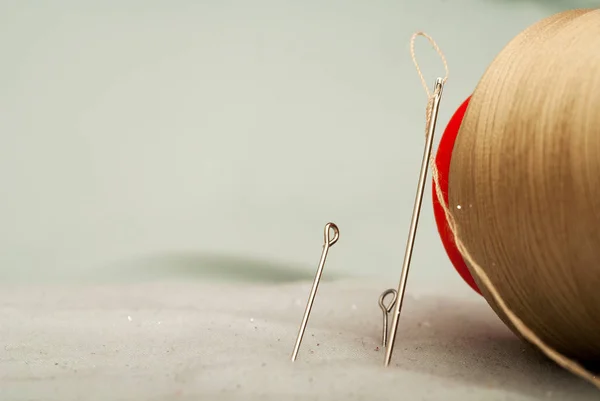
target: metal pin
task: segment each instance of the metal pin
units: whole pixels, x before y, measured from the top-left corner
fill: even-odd
[[[314,300],[319,284],[329,248],[335,244],[339,237],[339,229],[335,224],[330,222],[325,225],[324,234],[324,242],[320,262],[315,277],[310,293],[309,297],[299,331],[291,358],[292,361],[295,361],[302,341]],[[333,231],[333,239],[331,236],[331,231]]]
[[[443,88],[444,82],[442,78],[437,78],[435,85],[431,114],[431,118],[429,122],[421,167],[413,211],[401,274],[400,280],[397,291],[397,299],[395,305],[393,318],[388,345],[386,349],[384,366],[389,366],[394,348],[401,310],[403,303],[404,296],[416,233],[421,207],[423,195],[430,159],[434,135]]]
[[[382,347],[387,347],[388,325],[388,315],[391,311],[396,301],[397,295],[397,291],[394,289],[388,289],[382,293],[379,299],[379,305],[383,313],[382,339]],[[389,305],[387,307],[384,303],[386,297],[391,294],[393,295],[392,299]]]

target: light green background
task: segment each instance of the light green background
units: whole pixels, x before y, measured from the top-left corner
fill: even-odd
[[[211,279],[216,278],[273,281],[311,279],[320,253],[323,225],[330,220],[340,225],[341,239],[332,251],[326,274],[328,278],[357,275],[388,277],[394,286],[400,270],[423,146],[425,96],[409,56],[408,43],[411,33],[423,29],[435,38],[447,56],[451,71],[441,108],[440,128],[472,90],[488,64],[508,40],[528,25],[559,10],[594,4],[581,1],[317,1],[5,1],[0,2],[0,244],[0,282],[39,282],[73,280]],[[469,291],[452,269],[436,232],[428,185],[410,280],[431,288]],[[417,50],[429,83],[444,70],[424,39]]]

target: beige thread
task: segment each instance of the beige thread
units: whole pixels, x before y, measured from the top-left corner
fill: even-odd
[[[487,290],[492,296],[497,305],[524,339],[535,345],[547,356],[556,363],[568,371],[586,380],[600,389],[600,379],[593,373],[575,361],[558,352],[541,339],[509,308],[483,269],[475,260],[459,237],[456,223],[445,201],[439,182],[438,172],[432,155],[430,161],[436,196],[439,203],[444,211],[448,225],[457,248],[465,260]],[[414,47],[414,42],[417,36],[423,36],[428,39],[443,61],[446,72],[445,82],[448,76],[448,67],[444,55],[433,39],[425,33],[417,32],[411,39],[411,55],[422,83],[428,96],[428,102],[426,114],[426,128],[431,122],[431,115],[430,110],[433,98],[426,84],[415,56]]]
[[[410,49],[411,57],[423,86],[428,98],[432,96],[430,92],[429,88],[427,84],[417,61],[415,51],[415,41],[417,37],[421,36],[427,39],[437,53],[440,57],[443,63],[445,70],[445,76],[443,79],[443,83],[446,83],[449,75],[449,70],[447,62],[445,57],[443,53],[435,41],[429,35],[424,32],[419,31],[413,34],[410,40]]]
[[[410,49],[411,57],[416,69],[428,99],[426,110],[426,117],[425,136],[429,131],[431,116],[434,94],[431,93],[416,58],[415,47],[415,42],[417,37],[421,36],[427,39],[437,53],[440,57],[445,70],[445,75],[442,81],[444,85],[449,77],[449,68],[445,56],[433,38],[424,32],[420,31],[413,34],[410,40]],[[430,164],[433,159],[432,157],[430,160]]]

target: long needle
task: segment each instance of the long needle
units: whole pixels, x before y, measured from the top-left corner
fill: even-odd
[[[324,232],[324,243],[320,261],[315,277],[301,324],[294,348],[291,358],[292,362],[296,360],[298,353],[304,334],[313,304],[327,256],[329,248],[335,244],[339,238],[339,228],[333,223],[327,223]],[[331,237],[331,231],[333,231],[333,237]]]
[[[401,310],[402,308],[405,291],[412,255],[421,207],[424,190],[430,159],[433,141],[443,87],[444,82],[442,78],[437,78],[435,85],[431,113],[431,117],[428,128],[418,184],[409,233],[401,274],[399,285],[397,291],[397,296],[394,308],[393,320],[386,349],[385,360],[385,366],[389,366],[394,348]]]

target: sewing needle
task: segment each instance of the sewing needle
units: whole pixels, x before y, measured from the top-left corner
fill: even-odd
[[[393,320],[386,350],[385,359],[385,366],[389,366],[394,348],[401,310],[402,308],[409,269],[413,250],[424,190],[431,154],[433,140],[443,88],[444,82],[442,78],[437,78],[435,85],[431,113],[426,139],[416,195],[406,248],[396,300],[394,307]]]

